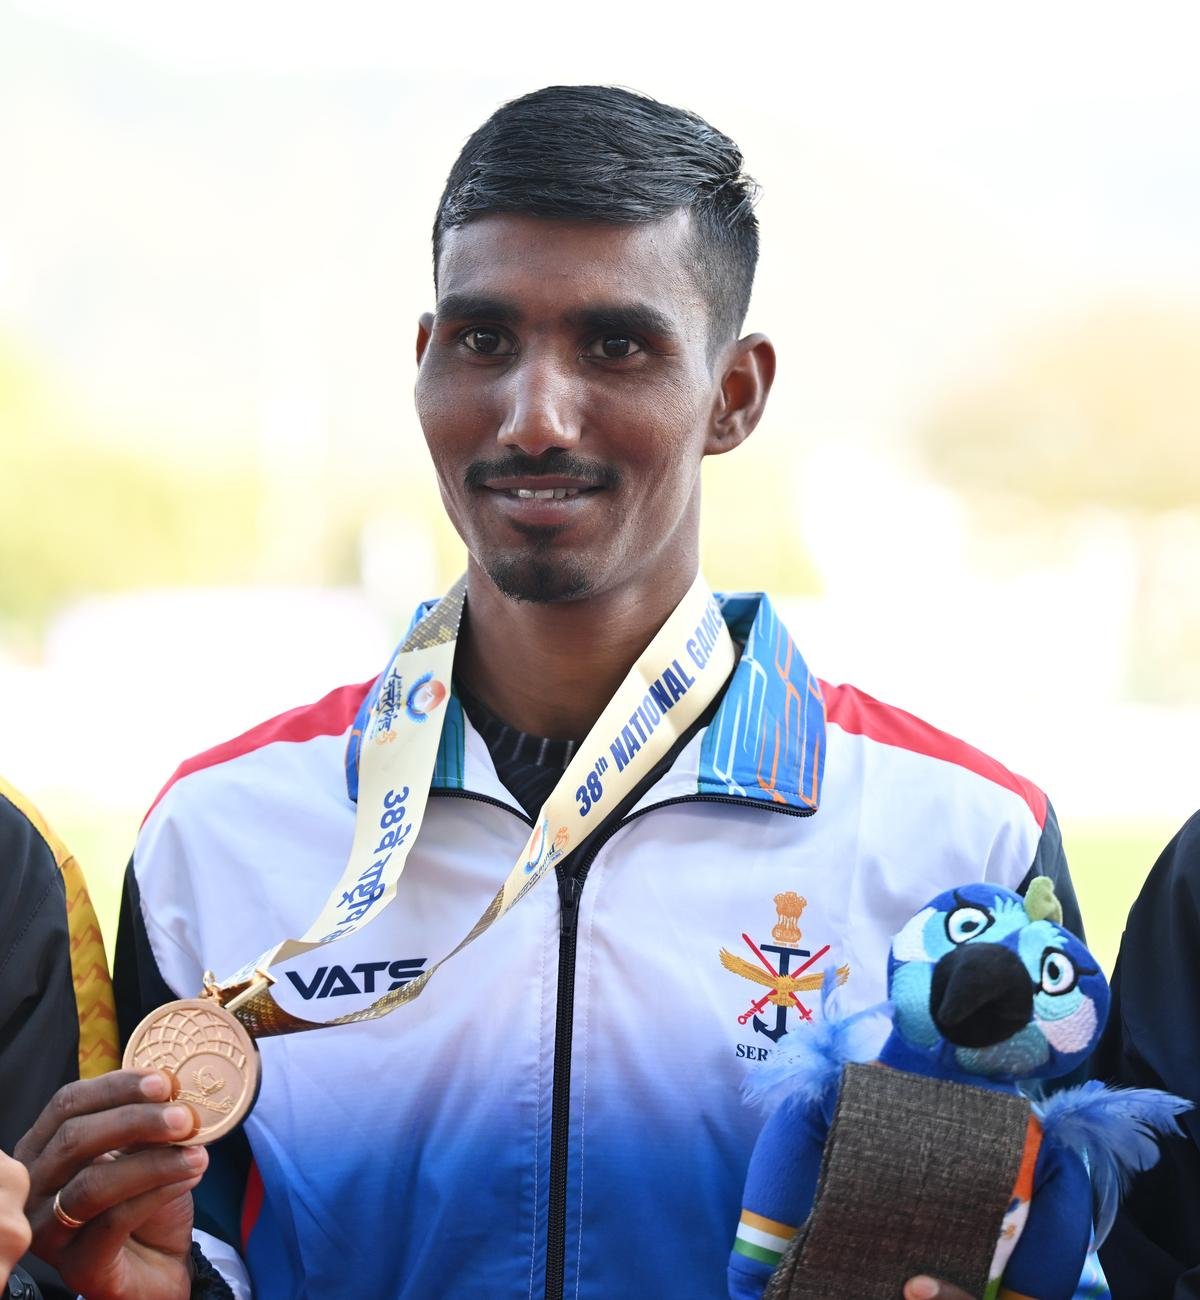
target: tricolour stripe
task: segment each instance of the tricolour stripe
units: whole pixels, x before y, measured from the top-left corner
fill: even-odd
[[[791,1226],[744,1209],[739,1224],[733,1249],[744,1256],[775,1266],[796,1230]]]

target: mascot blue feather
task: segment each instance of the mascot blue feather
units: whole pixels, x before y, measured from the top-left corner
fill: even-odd
[[[1089,1171],[1093,1195],[1095,1241],[1098,1248],[1112,1227],[1118,1204],[1132,1176],[1153,1166],[1159,1158],[1158,1138],[1182,1134],[1176,1116],[1191,1108],[1189,1101],[1155,1089],[1109,1087],[1093,1079],[1034,1104],[1046,1137],[1080,1154]]]
[[[833,1010],[834,972],[824,978],[821,1016],[794,1029],[747,1083],[746,1096],[768,1114],[749,1167],[742,1219],[730,1258],[729,1283],[733,1300],[759,1300],[790,1240],[812,1212],[823,1153],[847,1065],[872,1061],[907,1073],[1024,1097],[1046,1080],[1068,1074],[1084,1062],[1100,1036],[1109,1007],[1108,983],[1088,949],[1061,924],[1062,914],[1049,879],[1038,878],[1023,898],[1000,887],[975,882],[939,895],[913,916],[893,939],[888,962],[889,1002],[843,1018]],[[1095,1223],[1096,1239],[1103,1240],[1129,1178],[1157,1161],[1157,1137],[1178,1131],[1176,1118],[1190,1103],[1154,1089],[1116,1090],[1092,1081],[1031,1103],[1033,1116],[1021,1171],[997,1242],[982,1244],[993,1258],[985,1298],[1013,1296],[1065,1300],[1073,1295]],[[890,1013],[891,1031],[877,1055],[879,1011]],[[846,1278],[845,1294],[854,1293],[854,1278]]]
[[[821,992],[822,1017],[809,1025],[807,1033],[784,1035],[771,1059],[749,1077],[744,1092],[747,1100],[768,1114],[784,1101],[824,1104],[835,1095],[846,1063],[867,1063],[876,1057],[879,1035],[872,1022],[882,1015],[891,1016],[891,1006],[887,1001],[848,1016],[838,1015],[832,1006],[838,981],[836,971],[825,972]]]

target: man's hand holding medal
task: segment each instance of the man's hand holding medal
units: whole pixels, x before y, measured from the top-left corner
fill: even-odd
[[[197,1114],[188,1104],[174,1099],[178,1082],[165,1072],[122,1070],[65,1086],[52,1099],[15,1152],[30,1174],[30,1191],[27,1212],[33,1232],[33,1252],[54,1263],[66,1282],[93,1300],[170,1300],[191,1295],[192,1191],[209,1165],[203,1145],[185,1145],[199,1129]]]

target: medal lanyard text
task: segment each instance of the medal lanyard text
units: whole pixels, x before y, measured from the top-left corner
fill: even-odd
[[[346,869],[317,918],[302,937],[283,941],[218,986],[224,995],[239,994],[234,1010],[255,1038],[377,1018],[416,998],[441,966],[494,924],[620,804],[671,750],[718,694],[733,667],[736,652],[717,603],[700,575],[647,647],[599,717],[538,814],[522,852],[483,915],[453,949],[418,976],[359,1011],[320,1023],[296,1017],[277,1003],[269,991],[269,967],[350,935],[382,914],[392,902],[408,856],[421,828],[436,760],[465,593],[464,576],[408,636],[392,659],[367,723],[360,752],[359,791],[354,838]]]

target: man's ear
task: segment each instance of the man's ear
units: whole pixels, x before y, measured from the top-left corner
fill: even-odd
[[[416,345],[416,361],[419,367],[431,337],[434,321],[434,313],[426,312],[419,317]]]
[[[723,363],[724,369],[720,387],[714,403],[705,454],[722,454],[740,445],[756,427],[762,415],[775,376],[776,354],[770,341],[764,334],[751,334],[740,340],[727,350]]]

